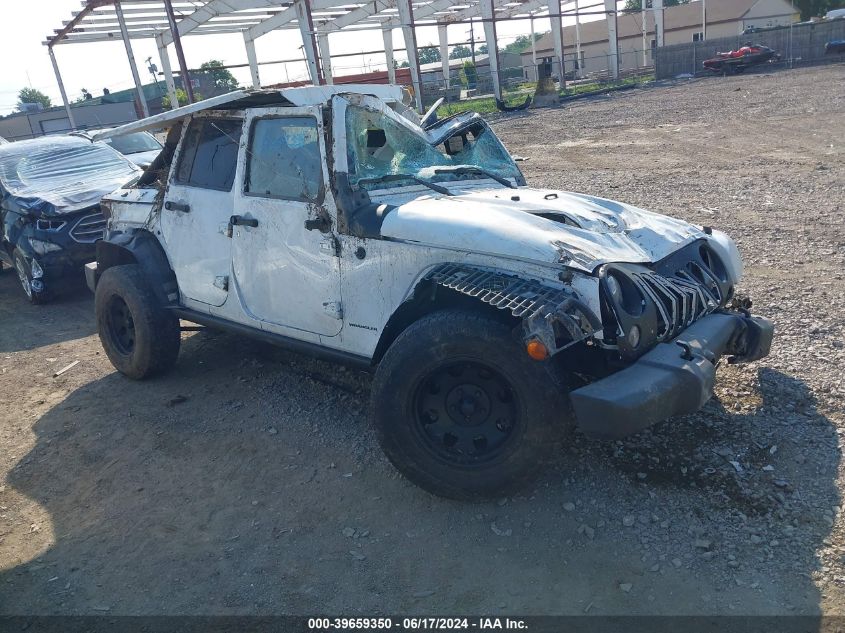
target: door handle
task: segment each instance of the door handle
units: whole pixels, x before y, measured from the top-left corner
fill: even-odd
[[[164,206],[166,210],[173,210],[188,213],[186,212],[190,212],[190,208],[189,204],[170,201],[166,201]]]
[[[230,224],[233,226],[241,226],[258,227],[258,220],[253,218],[245,218],[239,215],[234,215],[230,217]]]

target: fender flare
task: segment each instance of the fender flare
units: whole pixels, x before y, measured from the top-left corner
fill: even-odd
[[[457,263],[443,263],[431,267],[418,278],[409,294],[389,318],[377,346],[373,359],[377,362],[398,334],[419,317],[431,311],[431,305],[437,303],[435,292],[437,288],[445,289],[483,305],[506,312],[522,323],[523,336],[526,342],[532,339],[540,340],[552,356],[602,330],[602,322],[571,288],[554,286],[539,280],[519,275],[515,272]]]
[[[97,263],[97,279],[109,268],[120,265],[135,264],[140,266],[162,306],[177,306],[179,297],[178,286],[175,274],[165,253],[157,239],[147,230],[137,229],[125,232],[112,233],[107,240],[102,240],[97,243],[96,253]]]

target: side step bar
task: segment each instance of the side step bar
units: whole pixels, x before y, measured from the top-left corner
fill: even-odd
[[[320,345],[295,339],[263,330],[259,330],[218,317],[185,308],[172,308],[173,312],[181,319],[199,324],[214,329],[226,331],[265,342],[298,353],[315,358],[334,362],[369,371],[373,370],[371,359],[366,357],[324,347]]]

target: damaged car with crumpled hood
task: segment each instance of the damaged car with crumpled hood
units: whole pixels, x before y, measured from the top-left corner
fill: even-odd
[[[235,92],[117,128],[115,134],[168,126],[165,148],[138,183],[105,197],[106,238],[98,244],[97,261],[86,267],[101,342],[115,368],[139,380],[164,372],[178,360],[181,320],[230,331],[374,372],[370,409],[382,448],[395,466],[412,481],[435,494],[468,499],[505,494],[522,486],[554,448],[562,430],[573,427],[598,438],[621,438],[671,417],[696,411],[711,397],[718,361],[748,362],[768,355],[773,337],[772,323],[749,313],[750,304],[736,296],[744,267],[734,241],[722,232],[591,195],[531,187],[493,129],[477,114],[463,114],[438,121],[431,112],[421,118],[407,106],[399,86],[346,85]]]
[[[105,221],[99,203],[103,196],[139,177],[142,171],[110,147],[94,144],[84,139],[67,136],[54,136],[9,143],[0,148],[0,262],[14,268],[26,296],[31,303],[44,303],[71,280],[83,280],[83,266],[95,258],[95,242],[102,238]]]

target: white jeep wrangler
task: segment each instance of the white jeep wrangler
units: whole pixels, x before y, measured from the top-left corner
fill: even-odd
[[[418,485],[439,495],[467,498],[504,494],[520,485],[538,467],[560,429],[575,424],[588,434],[612,439],[631,434],[668,417],[697,411],[710,397],[718,358],[752,361],[769,353],[773,334],[771,322],[750,316],[746,306],[731,308],[743,267],[735,243],[723,233],[596,197],[527,187],[515,161],[478,114],[421,120],[404,105],[400,87],[366,85],[235,92],[109,131],[110,135],[169,125],[166,148],[138,182],[103,199],[109,225],[86,277],[96,296],[96,318],[102,345],[116,369],[137,380],[165,371],[175,363],[180,345],[180,319],[240,333],[374,371],[372,411],[383,449],[397,468]]]

